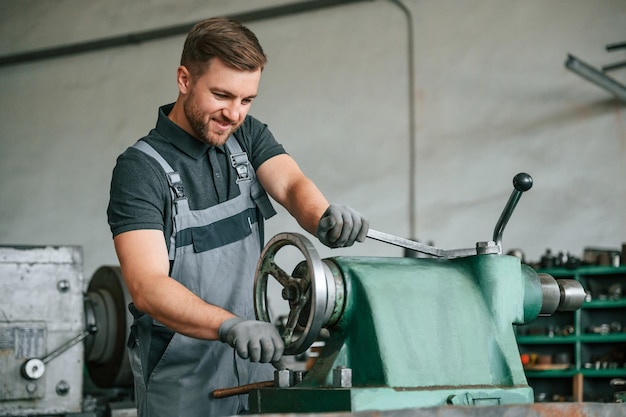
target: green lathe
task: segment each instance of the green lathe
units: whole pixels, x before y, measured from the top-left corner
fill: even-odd
[[[270,322],[267,305],[268,282],[271,276],[282,286],[282,294],[290,309],[283,334],[287,354],[302,354],[316,341],[323,341],[324,345],[313,367],[306,373],[287,370],[277,371],[273,387],[252,389],[249,398],[251,413],[274,413],[391,410],[449,405],[496,405],[532,403],[534,397],[524,373],[512,325],[529,323],[540,315],[549,315],[557,310],[575,310],[583,304],[585,293],[579,282],[571,280],[556,280],[549,275],[539,274],[516,257],[502,254],[502,232],[522,193],[532,187],[532,178],[526,174],[518,174],[514,179],[514,190],[497,224],[492,241],[477,243],[473,249],[444,250],[371,230],[367,236],[425,254],[431,257],[335,257],[322,260],[308,239],[299,234],[281,233],[272,238],[262,252],[255,279],[255,309],[258,319]],[[304,258],[290,274],[278,265],[277,253],[290,246],[296,247]]]

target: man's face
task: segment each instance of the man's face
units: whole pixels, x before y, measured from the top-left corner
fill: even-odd
[[[210,145],[223,145],[231,134],[242,124],[250,108],[252,101],[256,97],[261,74],[261,70],[249,71],[243,71],[231,68],[223,64],[221,60],[213,58],[208,69],[201,76],[191,79],[183,105],[184,112],[189,125],[195,136]]]

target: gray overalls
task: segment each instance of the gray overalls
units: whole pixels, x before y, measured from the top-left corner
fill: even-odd
[[[215,206],[195,211],[190,210],[179,175],[147,142],[139,141],[133,146],[157,160],[165,171],[171,189],[173,204],[173,234],[169,243],[170,275],[208,303],[219,306],[242,318],[253,319],[253,278],[261,247],[263,218],[270,218],[275,212],[248,159],[232,134],[225,145],[236,172],[240,195]],[[273,368],[268,364],[257,364],[239,358],[231,347],[221,342],[195,339],[173,332],[149,316],[137,311],[131,304],[131,310],[135,316],[129,348],[135,384],[136,401],[139,417],[208,417],[238,414],[248,409],[247,395],[213,400],[211,396],[212,390],[273,379]]]

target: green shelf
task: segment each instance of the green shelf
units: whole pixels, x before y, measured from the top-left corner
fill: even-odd
[[[581,369],[569,368],[571,369],[559,370],[526,370],[525,373],[527,378],[570,378],[579,373],[586,377],[593,378],[626,378],[626,368],[610,369]]]
[[[603,335],[595,334],[584,334],[580,336],[580,341],[584,343],[613,343],[626,342],[626,333],[614,333],[610,334]]]
[[[582,307],[586,309],[595,308],[626,308],[626,297],[618,300],[592,300],[584,303]]]
[[[526,370],[525,373],[527,378],[568,378],[572,377],[578,373],[581,373],[581,371],[573,368],[561,370]]]
[[[578,339],[577,337],[573,336],[517,336],[517,340],[518,344],[574,344]]]
[[[617,378],[622,377],[622,378],[626,377],[626,368],[620,368],[616,369],[584,369],[580,371],[585,377],[600,378]]]
[[[556,278],[572,279],[580,282],[593,298],[583,304],[581,308],[573,312],[555,312],[552,316],[539,318],[534,322],[528,324],[529,328],[557,328],[570,325],[574,327],[572,334],[566,336],[530,335],[520,335],[516,337],[521,353],[532,352],[543,355],[556,355],[564,350],[571,355],[571,367],[563,369],[526,369],[525,373],[531,387],[542,392],[561,395],[572,396],[573,401],[587,401],[596,397],[612,398],[613,392],[608,382],[612,378],[626,378],[626,359],[621,359],[626,348],[626,332],[602,334],[587,333],[589,326],[617,322],[626,330],[626,297],[615,299],[599,299],[604,294],[610,294],[614,285],[618,284],[626,292],[626,266],[585,266],[576,269],[556,268],[539,270],[540,273],[546,273]],[[597,368],[585,368],[585,364],[596,358],[604,358]],[[575,392],[574,385],[579,387]]]

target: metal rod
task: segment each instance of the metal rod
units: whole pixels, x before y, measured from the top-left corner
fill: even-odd
[[[270,388],[275,386],[275,382],[272,380],[268,381],[265,381],[254,383],[244,385],[235,387],[217,389],[212,392],[212,397],[218,399],[224,398],[236,395],[248,394],[251,390],[261,388]]]
[[[619,49],[626,48],[626,42],[616,42],[618,43],[614,43],[606,45],[606,50],[609,51],[613,51]]]
[[[626,102],[626,87],[600,71],[570,54],[569,54],[565,64],[566,67],[589,81],[603,88],[613,94],[621,100]]]
[[[509,198],[499,218],[494,230],[493,237],[493,241],[500,247],[502,247],[502,238],[504,230],[523,192],[528,191],[532,186],[533,181],[531,176],[525,173],[518,173],[513,179],[514,189]]]
[[[192,27],[200,21],[195,21],[176,25],[139,32],[131,33],[78,43],[7,55],[0,57],[0,67],[34,61],[59,57],[100,50],[108,48],[138,44],[144,42],[175,36],[187,34]],[[261,9],[233,14],[224,16],[244,23],[297,14],[346,4],[374,0],[310,0],[305,2],[299,2]]]
[[[514,190],[511,194],[503,211],[496,225],[493,236],[493,240],[496,244],[501,246],[502,242],[502,238],[504,229],[510,218],[514,209],[518,202],[520,198],[522,193],[518,190]]]
[[[602,71],[604,72],[608,72],[613,70],[620,69],[626,67],[626,61],[620,61],[622,62],[618,62],[611,64],[605,65],[602,67]]]
[[[417,156],[416,153],[417,143],[415,123],[417,117],[415,99],[415,80],[414,37],[413,18],[410,9],[399,0],[390,0],[390,2],[398,6],[405,15],[407,22],[407,54],[408,66],[407,70],[408,74],[409,136],[408,159],[409,157],[408,192],[408,209],[409,235],[413,238],[417,238],[417,214],[416,187],[417,181],[416,160]]]
[[[59,356],[66,351],[83,340],[92,333],[88,330],[86,330],[52,352],[47,355],[40,360],[45,364],[46,364],[52,360]]]

